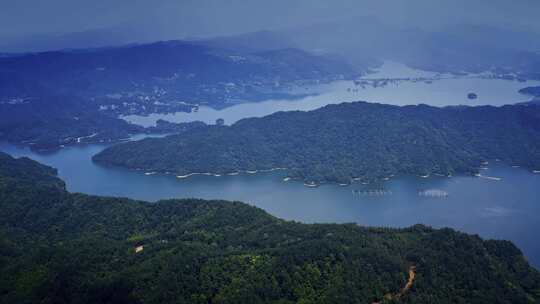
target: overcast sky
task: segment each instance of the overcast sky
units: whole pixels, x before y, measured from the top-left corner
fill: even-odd
[[[539,20],[540,0],[357,0],[0,0],[0,36],[18,37],[46,33],[67,33],[99,28],[114,28],[127,27],[154,35],[156,39],[222,35],[268,29],[281,28],[352,17],[369,15],[377,17],[384,22],[408,27],[416,26],[430,29],[452,24],[467,23],[486,24],[509,27],[517,27],[540,31],[540,24]]]

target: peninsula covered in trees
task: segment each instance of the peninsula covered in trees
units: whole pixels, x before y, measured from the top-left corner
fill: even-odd
[[[94,156],[94,161],[105,164],[159,172],[173,172],[180,176],[196,173],[229,174],[279,169],[286,169],[289,177],[303,180],[311,185],[327,182],[349,183],[354,180],[370,182],[402,174],[427,176],[434,174],[447,176],[455,173],[474,174],[487,161],[496,159],[535,170],[540,169],[540,106],[532,103],[499,107],[488,106],[474,107],[463,106],[438,108],[425,105],[403,107],[362,102],[329,105],[310,112],[279,112],[265,117],[244,119],[230,126],[207,126],[176,136],[147,139],[113,146]]]
[[[540,86],[534,86],[530,87],[526,87],[522,89],[519,90],[519,93],[530,96],[536,97],[536,98],[540,97]]]
[[[56,170],[26,158],[15,159],[0,152],[0,303],[314,303],[388,303],[398,301],[405,303],[536,303],[540,298],[540,273],[530,267],[520,251],[511,242],[488,240],[447,229],[438,230],[419,225],[403,229],[371,228],[350,224],[302,224],[278,219],[257,208],[238,202],[196,200],[192,199],[159,201],[155,204],[120,198],[100,197],[66,192],[63,181],[56,177]]]

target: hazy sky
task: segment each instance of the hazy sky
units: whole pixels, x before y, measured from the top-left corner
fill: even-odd
[[[475,23],[526,28],[540,31],[540,24],[538,16],[540,9],[540,0],[363,0],[0,0],[0,35],[13,37],[44,33],[60,33],[75,32],[98,28],[110,28],[127,27],[155,35],[157,39],[168,38],[180,38],[188,36],[202,36],[221,35],[294,26],[357,16],[374,15],[384,22],[404,26],[415,26],[430,28],[459,23]]]

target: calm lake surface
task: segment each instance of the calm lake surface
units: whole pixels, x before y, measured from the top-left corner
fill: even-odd
[[[351,81],[339,81],[328,84],[290,89],[290,93],[303,94],[315,94],[311,96],[292,100],[271,100],[254,103],[243,103],[219,110],[204,106],[200,106],[197,112],[188,113],[182,112],[167,114],[152,114],[148,116],[131,115],[122,117],[126,120],[144,126],[154,125],[156,120],[162,119],[174,122],[187,122],[199,120],[209,124],[215,123],[216,119],[223,118],[226,124],[231,124],[243,118],[252,117],[261,117],[279,111],[302,110],[313,110],[329,104],[356,101],[378,102],[397,105],[408,105],[424,103],[435,106],[462,105],[503,105],[531,100],[531,98],[518,93],[521,88],[540,85],[540,81],[525,81],[494,79],[485,74],[481,75],[455,76],[412,69],[402,64],[391,62],[387,62],[375,73],[367,75],[355,83]],[[469,93],[476,93],[479,97],[473,100],[466,98]]]
[[[68,190],[91,194],[126,197],[151,201],[169,198],[190,198],[240,200],[259,207],[278,217],[305,222],[355,222],[362,225],[401,227],[421,223],[437,227],[450,227],[487,238],[504,239],[510,240],[520,247],[533,265],[540,269],[540,243],[537,238],[540,227],[540,174],[535,174],[520,168],[514,168],[495,162],[489,163],[489,169],[483,171],[482,175],[503,178],[499,181],[468,176],[422,178],[418,177],[400,177],[378,185],[366,186],[355,184],[345,187],[327,184],[317,188],[308,188],[295,181],[283,182],[284,172],[260,173],[259,174],[217,177],[211,176],[198,176],[182,179],[167,175],[151,175],[122,169],[101,167],[90,162],[91,156],[102,150],[106,145],[93,145],[69,147],[50,154],[36,154],[27,149],[0,142],[0,150],[15,156],[27,156],[48,165],[58,168],[60,177],[66,181]],[[419,197],[419,190],[440,190],[449,193],[448,198]],[[352,190],[382,190],[393,193],[381,196],[352,194]]]

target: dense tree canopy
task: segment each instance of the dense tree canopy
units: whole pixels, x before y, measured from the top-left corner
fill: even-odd
[[[436,230],[420,225],[404,229],[374,228],[361,227],[354,224],[304,224],[285,221],[271,216],[259,209],[239,202],[188,200],[161,201],[154,204],[120,198],[110,198],[68,193],[59,179],[55,177],[55,170],[26,159],[15,159],[0,153],[0,303],[315,303],[363,303],[399,301],[391,296],[399,292],[408,280],[408,270],[417,267],[412,287],[398,299],[406,303],[536,303],[540,298],[540,274],[529,266],[519,250],[508,241],[488,241],[448,229]]]
[[[286,168],[290,177],[302,179],[309,182],[333,182],[348,183],[352,180],[372,181],[398,174],[412,174],[423,175],[434,174],[475,173],[484,161],[497,159],[534,169],[540,168],[540,106],[531,104],[497,107],[452,107],[438,108],[425,105],[400,107],[396,106],[357,102],[331,105],[309,112],[280,112],[261,118],[244,119],[231,126],[211,126],[200,128],[186,134],[157,139],[147,139],[110,147],[94,157],[95,161],[113,165],[164,172],[175,172],[179,175],[208,172],[222,174],[240,171],[268,170],[274,168]]]

